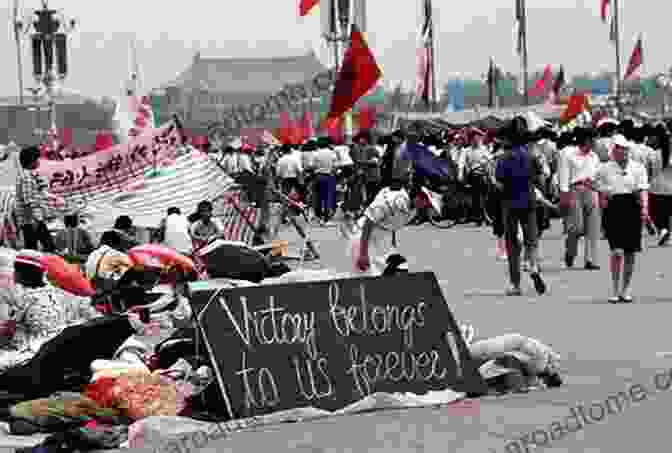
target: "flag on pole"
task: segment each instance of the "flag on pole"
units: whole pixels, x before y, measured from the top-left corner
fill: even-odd
[[[518,55],[522,55],[524,48],[525,26],[525,0],[515,0],[516,2],[515,17],[516,21],[515,25],[516,45],[516,50]]]
[[[487,82],[489,95],[490,107],[496,107],[498,103],[499,97],[501,95],[500,90],[500,83],[503,78],[503,74],[500,68],[496,64],[493,57],[491,57],[487,76]]]
[[[552,88],[553,93],[557,96],[559,95],[561,90],[565,84],[565,74],[564,67],[561,65]]]
[[[299,7],[299,14],[302,18],[303,17],[309,14],[312,9],[321,1],[319,0],[300,0]]]
[[[350,46],[346,51],[342,65],[337,76],[333,93],[330,110],[327,120],[339,119],[343,114],[352,108],[358,100],[373,88],[382,75],[381,71],[372,53],[357,26],[353,24],[350,39]]]
[[[624,76],[624,80],[628,80],[632,78],[636,78],[638,75],[638,71],[641,67],[643,63],[643,46],[641,33],[634,48],[632,53]]]
[[[601,9],[600,7],[602,21],[605,23],[607,22],[608,14],[610,4],[610,0],[601,0]]]
[[[534,86],[529,92],[529,96],[533,97],[538,96],[543,96],[550,87],[553,78],[552,72],[551,65],[546,65],[542,78],[537,81]]]
[[[429,105],[433,87],[432,72],[431,49],[433,37],[432,9],[431,0],[422,0],[423,16],[420,31],[420,38],[417,62],[418,66],[417,70],[416,91],[415,95],[417,100],[422,100],[427,105]]]

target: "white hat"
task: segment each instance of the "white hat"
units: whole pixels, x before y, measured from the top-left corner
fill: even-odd
[[[630,148],[631,144],[623,135],[620,134],[616,134],[612,139],[612,145],[617,146],[625,148]]]

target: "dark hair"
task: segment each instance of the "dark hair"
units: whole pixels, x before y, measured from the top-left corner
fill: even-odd
[[[41,153],[39,147],[35,146],[29,146],[24,148],[20,151],[19,158],[20,165],[24,169],[31,169],[35,163],[39,160]]]
[[[71,214],[64,216],[64,223],[66,227],[70,228],[74,228],[78,226],[79,224],[79,218],[78,214],[74,213],[76,214]]]
[[[16,282],[24,286],[31,288],[36,288],[45,286],[44,277],[45,272],[36,267],[36,266],[24,263],[20,263],[14,262],[14,273]]]
[[[199,203],[197,207],[197,211],[200,211],[198,212],[205,210],[211,211],[213,210],[213,206],[211,202],[207,200],[206,200],[199,202]]]
[[[133,223],[131,218],[127,215],[123,215],[118,217],[115,221],[113,229],[114,228],[120,230],[128,230],[132,228],[133,227]]]
[[[175,207],[170,207],[169,209],[168,207],[167,213],[168,215],[177,214],[181,214],[181,210],[179,208]]]
[[[100,241],[101,246],[105,245],[110,247],[116,250],[120,250],[123,246],[122,239],[119,233],[115,231],[107,231],[102,234]]]

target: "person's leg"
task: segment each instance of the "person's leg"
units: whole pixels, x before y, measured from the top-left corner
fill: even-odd
[[[324,215],[324,207],[322,183],[322,175],[316,175],[313,185],[313,189],[314,197],[313,195],[314,205],[314,209],[315,215],[317,219],[322,220]]]
[[[52,253],[56,251],[56,248],[53,237],[51,233],[48,228],[47,224],[44,222],[40,222],[38,225],[38,237],[45,252]]]
[[[546,284],[541,276],[541,272],[539,264],[538,250],[539,234],[537,229],[538,225],[537,214],[537,209],[527,209],[524,214],[525,218],[521,219],[521,224],[523,227],[523,235],[525,246],[526,254],[528,258],[530,273],[535,289],[539,295],[544,294],[547,290]]]
[[[503,212],[503,216],[505,228],[505,234],[510,283],[512,287],[509,293],[512,295],[517,295],[520,293],[521,273],[520,264],[521,244],[518,238],[518,231],[519,219],[514,209],[504,208]]]
[[[585,233],[584,244],[585,250],[584,254],[586,267],[592,270],[599,270],[598,264],[599,260],[598,251],[600,236],[600,214],[599,205],[596,192],[588,192],[584,201],[584,225]]]
[[[328,213],[327,221],[331,219],[335,214],[337,207],[337,177],[334,175],[330,175],[328,178]]]
[[[617,301],[621,295],[621,275],[623,270],[624,264],[624,255],[622,250],[612,250],[610,258],[610,270],[612,281],[612,295],[611,302]]]
[[[37,234],[36,234],[34,225],[30,224],[22,225],[22,230],[24,243],[23,246],[27,249],[36,250],[38,246]]]
[[[660,234],[659,243],[660,246],[666,245],[669,241],[671,233],[670,220],[672,213],[672,196],[668,195],[651,195],[652,199],[656,199],[655,205],[656,203],[655,211],[652,212],[652,216],[655,212],[656,229],[657,228]]]
[[[623,284],[621,294],[622,299],[627,301],[631,301],[631,285],[635,267],[635,253],[625,253],[623,259]]]
[[[566,219],[566,224],[567,234],[565,242],[565,263],[568,267],[572,267],[575,259],[578,253],[578,243],[584,229],[583,220],[584,215],[581,200],[580,193],[575,193],[574,196],[575,201],[574,206],[570,207]]]

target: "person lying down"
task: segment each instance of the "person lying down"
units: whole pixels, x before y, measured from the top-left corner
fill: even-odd
[[[532,388],[542,385],[548,388],[560,387],[563,383],[560,373],[560,356],[549,346],[535,339],[518,334],[507,334],[483,339],[475,340],[475,331],[472,325],[461,325],[462,335],[470,351],[472,358],[476,360],[479,367],[479,371],[491,390],[497,393],[504,393],[526,391]]]

